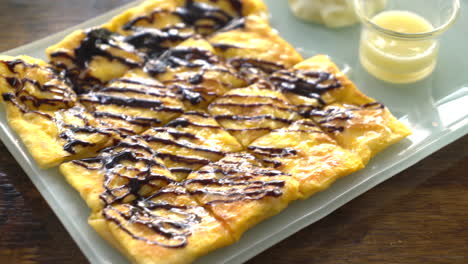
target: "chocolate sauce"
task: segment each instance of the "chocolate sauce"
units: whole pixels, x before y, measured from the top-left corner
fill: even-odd
[[[134,30],[139,28],[138,24],[143,21],[152,24],[156,20],[156,15],[160,14],[173,15],[178,17],[183,23],[185,28],[193,28],[196,33],[205,35],[210,34],[223,28],[230,24],[236,17],[242,17],[242,3],[237,0],[230,0],[231,5],[237,14],[237,16],[233,16],[228,13],[217,6],[199,2],[192,0],[186,0],[185,5],[177,8],[173,11],[158,9],[152,12],[151,14],[138,17],[133,19],[123,26],[123,30]],[[181,31],[181,28],[177,29]]]
[[[170,48],[187,39],[194,36],[192,33],[181,33],[180,31],[184,29],[184,28],[177,25],[163,29],[147,28],[136,28],[134,33],[124,38],[124,41],[132,45],[136,48],[144,51],[151,56],[157,56]]]
[[[199,92],[193,91],[190,87],[186,87],[179,85],[175,86],[174,86],[178,91],[176,92],[181,95],[181,99],[185,101],[189,101],[191,104],[192,105],[197,105],[201,103],[204,99],[202,94]]]
[[[50,115],[46,113],[39,111],[29,109],[28,107],[23,104],[22,104],[17,101],[17,97],[12,93],[3,93],[2,96],[3,100],[12,104],[19,110],[24,114],[29,113],[33,113],[41,116],[45,118],[50,120],[54,120],[54,118]]]
[[[17,78],[11,77],[5,77],[5,78],[9,85],[15,89],[16,90],[20,89],[21,83]]]
[[[85,148],[95,146],[95,143],[87,141],[78,135],[86,135],[99,134],[108,137],[112,135],[109,131],[91,126],[83,109],[78,107],[70,108],[74,106],[76,102],[74,93],[64,80],[53,71],[47,68],[42,68],[44,74],[53,76],[51,81],[42,84],[38,81],[25,78],[21,79],[14,77],[5,78],[14,91],[2,94],[3,100],[12,104],[16,107],[24,114],[31,113],[39,115],[50,120],[56,125],[59,132],[59,138],[64,139],[63,149],[70,154],[76,154],[76,148],[81,147]],[[18,74],[15,69],[17,65],[23,65],[25,71],[32,68],[39,68],[40,66],[26,63],[20,60],[15,60],[8,62],[3,62],[12,73]],[[39,97],[36,95],[31,95],[28,89],[26,89],[26,83],[31,85],[48,97]],[[52,114],[43,110],[42,106],[52,106],[56,108],[56,114]],[[77,124],[71,124],[64,121],[64,117],[68,118],[68,116],[72,116],[76,120]]]
[[[229,132],[239,132],[256,131],[266,131],[270,132],[274,130],[273,129],[269,127],[258,127],[254,128],[240,128],[236,129],[232,128],[226,128],[225,130]]]
[[[241,17],[243,16],[243,5],[242,0],[229,0],[230,3],[233,8],[237,13],[238,16]]]
[[[254,98],[252,99],[265,100],[274,101],[279,103],[283,105],[286,105],[293,106],[286,101],[278,97],[263,95],[255,95],[237,94],[226,94],[222,96],[224,97],[222,98],[240,98],[241,100],[245,99]]]
[[[67,142],[63,147],[64,150],[72,154],[76,154],[75,150],[73,149],[77,146],[87,147],[96,146],[94,145],[96,144],[85,141],[77,139],[72,139],[72,138],[67,136],[67,134],[62,134],[61,133],[60,138],[67,140]]]
[[[58,76],[55,76],[55,80],[61,84],[52,84],[48,83],[42,84],[39,81],[27,78],[8,77],[4,77],[13,90],[14,95],[18,101],[24,103],[28,102],[37,108],[45,104],[50,106],[67,108],[73,106],[75,102],[75,94],[71,88],[66,85],[66,81]],[[41,67],[33,64],[29,64],[21,60],[13,60],[11,61],[0,61],[2,63],[7,66],[10,72],[14,74],[19,74],[16,70],[16,66],[21,65],[24,70]],[[44,97],[40,98],[34,95],[31,95],[29,90],[27,89],[27,83],[33,86],[39,91],[44,93]],[[44,74],[51,75],[55,73],[52,69],[47,68],[43,68]]]
[[[196,74],[194,75],[190,77],[189,76],[188,82],[191,84],[196,85],[200,84],[204,81],[204,77],[203,74]]]
[[[187,119],[183,118],[179,118],[174,120],[166,124],[166,127],[175,127],[173,128],[182,127],[187,127],[191,125],[191,122]]]
[[[191,226],[201,223],[201,218],[197,215],[187,211],[188,207],[174,205],[161,202],[153,202],[150,200],[141,200],[132,204],[120,205],[126,209],[121,212],[116,206],[107,206],[103,211],[103,216],[110,221],[114,222],[122,230],[128,234],[134,239],[143,241],[148,244],[177,249],[185,247],[188,243],[188,238],[191,234],[190,230]],[[135,225],[144,226],[153,232],[165,237],[169,241],[165,242],[150,239],[138,234],[141,232],[133,232],[128,225],[123,225],[122,220]],[[168,213],[160,215],[150,212],[149,210],[163,210]]]
[[[222,107],[249,108],[256,108],[265,107],[272,108],[278,110],[294,113],[298,113],[294,109],[286,107],[283,107],[276,104],[270,103],[221,103],[215,102],[210,104],[210,107],[214,107],[214,106],[218,107]]]
[[[192,122],[185,118],[178,118],[166,124],[166,127],[186,127],[191,126],[204,128],[215,129],[222,129],[220,126],[214,125],[205,124]]]
[[[249,116],[228,115],[227,115],[218,115],[214,116],[214,118],[219,121],[224,120],[243,121],[262,120],[266,120],[277,121],[283,123],[290,124],[294,122],[294,120],[282,118],[271,115],[267,115]]]
[[[165,87],[156,83],[144,78],[127,78],[125,79],[118,79],[110,83],[111,86],[103,87],[98,87],[93,91],[80,95],[80,101],[90,108],[95,117],[115,119],[125,121],[131,124],[146,127],[160,124],[163,122],[157,118],[151,117],[142,117],[126,115],[124,110],[120,113],[112,111],[108,112],[97,108],[98,105],[114,105],[120,108],[126,107],[131,108],[147,109],[154,112],[161,113],[183,114],[183,108],[175,106],[167,106],[163,99],[168,98],[172,98],[177,102],[178,96]],[[145,99],[132,97],[131,94],[138,94],[149,95]]]
[[[332,74],[327,72],[309,71],[296,70],[292,71],[283,70],[275,72],[269,79],[275,86],[279,90],[285,92],[289,92],[303,96],[315,99],[324,106],[327,103],[322,99],[321,95],[333,89],[341,88],[342,86],[341,82]]]
[[[74,63],[80,68],[83,69],[88,67],[88,62],[94,57],[99,56],[107,58],[110,60],[116,60],[125,65],[131,68],[138,67],[140,66],[140,64],[128,59],[123,58],[112,55],[110,52],[100,47],[105,44],[124,50],[132,49],[129,47],[122,47],[116,44],[120,40],[116,40],[119,36],[115,33],[103,28],[94,28],[85,32],[86,37],[81,43],[79,47],[75,49],[75,55],[73,59]],[[54,53],[50,56],[54,57]]]
[[[229,157],[219,161],[197,172],[202,178],[194,178],[184,181],[182,184],[187,187],[192,195],[202,195],[205,205],[210,206],[219,203],[230,203],[242,201],[251,201],[260,200],[269,197],[278,197],[284,194],[282,190],[286,184],[284,180],[277,179],[274,177],[285,176],[282,172],[267,168],[262,167],[255,165],[256,160],[253,156],[246,154],[236,154],[233,158]],[[265,181],[265,177],[272,177]]]
[[[229,64],[231,65],[242,74],[247,76],[254,75],[252,82],[258,81],[258,76],[268,76],[273,73],[279,71],[286,69],[282,64],[264,60],[249,58],[233,58],[228,60]],[[213,44],[218,46],[223,44]],[[226,47],[228,46],[223,46]]]
[[[60,134],[59,137],[67,141],[67,142],[63,147],[64,150],[72,154],[76,154],[75,147],[77,146],[86,147],[90,147],[95,146],[95,144],[82,140],[76,138],[76,133],[93,134],[100,134],[108,136],[111,136],[111,133],[106,131],[105,130],[87,126],[83,127],[76,127],[74,126],[62,125],[66,128],[65,131]]]
[[[229,50],[230,49],[241,49],[241,47],[232,44],[218,43],[212,43],[212,46],[216,49],[221,50],[219,51],[225,52]]]
[[[210,66],[214,64],[219,62],[219,59],[213,54],[205,50],[197,48],[189,47],[176,47],[176,48],[168,50],[158,57],[154,59],[150,59],[145,66],[145,71],[153,75],[161,74],[166,72],[168,68],[179,68],[177,67],[196,68],[206,66]]]
[[[99,196],[106,206],[122,201],[131,195],[137,199],[141,197],[140,191],[143,186],[147,185],[159,188],[161,182],[165,185],[173,182],[173,180],[164,175],[154,173],[153,168],[166,168],[163,164],[157,162],[156,153],[150,148],[137,141],[133,142],[121,142],[114,146],[104,149],[98,157],[74,161],[74,163],[87,169],[94,169],[98,164],[98,168],[103,171],[105,176],[103,186],[105,191]],[[135,171],[134,175],[127,175],[120,172],[124,162],[130,162],[130,164],[139,164],[139,167],[126,165],[126,171]],[[122,183],[123,181],[118,179],[126,179],[126,183]],[[118,183],[117,187],[112,186]]]
[[[297,151],[291,148],[275,148],[269,147],[253,146],[249,146],[248,149],[254,153],[257,154],[264,156],[271,157],[277,157],[281,158],[285,157],[294,156],[298,154]]]
[[[71,80],[77,93],[83,93],[95,86],[103,84],[101,80],[85,73],[89,63],[96,55],[112,61],[117,61],[131,68],[143,66],[141,62],[115,55],[106,48],[110,47],[137,55],[144,60],[144,67],[147,72],[154,75],[164,73],[168,67],[186,67],[191,68],[203,66],[198,63],[205,60],[210,64],[215,63],[205,58],[199,58],[202,52],[191,49],[184,52],[179,48],[171,49],[176,45],[189,38],[198,36],[196,34],[208,35],[218,31],[225,31],[243,27],[242,8],[242,2],[238,0],[229,0],[230,4],[235,13],[231,14],[217,6],[213,4],[199,2],[191,0],[187,0],[184,5],[173,10],[156,9],[150,14],[136,17],[123,26],[124,30],[132,32],[127,36],[123,36],[103,28],[93,28],[84,32],[86,36],[75,50],[73,55],[59,51],[49,54],[53,58],[62,57],[72,61],[77,67],[71,69],[64,63],[56,62],[56,66],[60,69],[65,70],[67,78]],[[177,17],[182,21],[160,29],[149,27],[142,27],[139,22],[145,21],[151,24],[156,20],[157,14],[172,15]],[[178,92],[184,99],[195,105],[199,104],[204,99],[201,95],[187,89],[182,89]],[[203,83],[203,75],[198,75],[188,80],[188,84],[197,85]],[[190,58],[186,56],[198,56],[198,58]]]
[[[361,108],[376,110],[384,109],[385,107],[385,105],[379,102],[370,102],[372,103],[368,103],[361,106]]]
[[[141,94],[158,97],[167,98],[174,98],[174,99],[178,98],[176,95],[171,93],[162,87],[160,88],[162,89],[144,89],[133,87],[116,87],[118,86],[112,87],[113,86],[109,87],[100,88],[98,92],[105,93],[130,93]]]
[[[142,77],[138,77],[134,76],[136,77],[126,78],[120,78],[109,82],[109,85],[113,85],[111,84],[115,83],[134,84],[143,86],[147,87],[156,88],[165,88],[163,84],[160,83],[154,79],[151,79]],[[122,87],[117,87],[120,88]]]
[[[169,134],[177,140],[181,138],[186,138],[192,140],[199,140],[201,139],[197,136],[193,134],[187,132],[183,132],[179,131],[166,127],[155,127],[157,128],[152,128],[153,131],[158,132],[165,132]]]
[[[189,111],[184,113],[184,115],[195,116],[196,116],[204,118],[211,118],[211,115],[208,114],[203,112],[192,110],[194,111]]]
[[[94,111],[93,115],[98,118],[107,118],[125,121],[131,124],[146,127],[146,126],[157,125],[162,123],[162,121],[156,118],[152,118],[138,117],[130,116],[123,114],[119,114],[107,112]],[[117,128],[120,129],[122,128]]]
[[[170,172],[173,173],[179,173],[187,175],[194,171],[193,169],[185,167],[175,167],[173,168],[169,168]]]
[[[152,109],[160,107],[162,104],[162,102],[157,100],[152,100],[135,98],[106,95],[100,94],[91,94],[81,98],[81,101],[100,104],[103,105],[114,105],[131,107],[144,108],[148,108]]]
[[[71,154],[77,154],[75,149],[77,146],[86,147],[93,147],[97,144],[81,139],[80,134],[90,135],[97,134],[102,135],[108,138],[112,136],[111,132],[105,128],[101,128],[95,127],[90,124],[87,116],[84,109],[79,107],[75,107],[67,110],[62,110],[61,115],[71,115],[75,118],[79,120],[83,124],[77,125],[65,123],[60,115],[56,115],[53,120],[57,125],[59,129],[60,134],[59,135],[60,138],[66,140],[66,142],[63,147],[63,149]]]
[[[184,163],[190,165],[202,165],[200,166],[206,165],[210,163],[210,160],[204,158],[192,157],[182,156],[174,154],[164,153],[157,153],[157,156],[162,159],[168,159],[174,162],[180,163]]]
[[[74,90],[79,94],[87,91],[96,85],[102,85],[104,81],[92,76],[87,72],[89,64],[95,57],[103,57],[111,61],[115,61],[124,65],[131,69],[143,66],[142,62],[121,56],[115,55],[110,51],[109,47],[123,52],[132,54],[143,60],[144,56],[138,53],[132,45],[124,41],[124,37],[105,28],[92,28],[84,32],[85,36],[78,47],[75,48],[73,55],[62,51],[57,51],[50,54],[50,58],[63,58],[72,62],[74,66],[70,67],[59,61],[52,60],[56,68],[63,71],[65,76],[68,78],[73,85]]]
[[[224,152],[196,145],[185,141],[182,143],[169,139],[150,135],[143,135],[142,137],[145,141],[149,142],[153,142],[160,143],[165,145],[169,145],[176,146],[180,148],[185,148],[190,149],[195,151],[206,152],[222,156],[223,154],[224,156]]]
[[[234,30],[239,29],[245,28],[246,22],[245,18],[242,17],[242,18],[233,19],[223,27],[218,30],[218,32],[225,32]]]
[[[308,115],[316,120],[323,129],[330,133],[340,133],[344,132],[345,128],[344,126],[335,123],[341,121],[346,121],[354,118],[353,112],[362,110],[367,109],[377,111],[384,109],[385,107],[382,103],[376,102],[366,104],[362,105],[345,105],[342,107],[338,107],[332,106],[325,109],[313,109],[307,113]]]
[[[313,117],[317,118],[320,125],[321,124],[328,123],[336,120],[340,120],[345,121],[353,118],[353,114],[350,110],[342,108],[335,107],[331,107],[324,110],[316,109],[311,110],[310,112],[310,116]]]
[[[12,101],[14,97],[14,94],[10,93],[4,93],[3,92],[2,97],[5,102]]]
[[[204,29],[209,28],[213,31],[219,30],[229,23],[233,18],[233,17],[223,10],[214,6],[204,3],[196,2],[193,0],[186,0],[185,6],[177,8],[174,14],[178,16],[185,24],[189,25],[193,25],[198,32],[200,29]],[[210,21],[210,24],[206,23],[206,21]]]

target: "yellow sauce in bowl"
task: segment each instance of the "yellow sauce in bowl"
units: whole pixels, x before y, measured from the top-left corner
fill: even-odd
[[[438,42],[434,39],[411,39],[397,38],[375,30],[365,29],[361,38],[360,53],[360,59],[361,63],[367,71],[376,77],[382,80],[394,83],[408,83],[420,80],[426,77],[432,73],[436,65],[438,49]],[[371,22],[382,28],[396,32],[410,34],[431,32],[434,28],[431,23],[422,17],[414,13],[406,11],[385,11],[372,18]]]

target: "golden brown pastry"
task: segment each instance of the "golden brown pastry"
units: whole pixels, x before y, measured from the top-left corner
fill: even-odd
[[[40,167],[45,168],[54,167],[66,160],[92,156],[98,150],[111,143],[115,136],[113,132],[102,126],[76,101],[76,95],[66,81],[60,77],[42,61],[26,57],[13,58],[9,57],[0,57],[0,89],[6,112],[8,123],[18,135]]]
[[[165,127],[152,128],[141,135],[151,147],[158,152],[164,163],[178,179],[185,179],[192,171],[210,163],[218,160],[228,153],[242,150],[242,147],[234,137],[227,132],[210,116],[204,113],[198,112],[187,112],[182,116],[168,123]]]
[[[215,1],[207,0],[150,0],[117,16],[104,26],[112,31],[117,32],[123,35],[134,35],[134,32],[148,33],[161,38],[158,42],[173,41],[180,41],[196,34],[207,35],[228,26],[232,21],[245,16],[255,15],[265,17],[267,14],[267,9],[264,3],[259,0],[219,0]],[[164,38],[172,30],[176,30],[180,33],[170,38]]]
[[[178,264],[191,263],[197,258],[217,249],[233,243],[234,239],[224,224],[211,215],[208,211],[197,203],[185,188],[173,185],[164,188],[145,199],[137,200],[129,204],[118,204],[106,206],[103,210],[92,215],[89,220],[89,224],[103,237],[116,247],[134,263],[155,264]]]
[[[111,80],[122,76],[129,70],[143,66],[145,60],[143,55],[136,50],[134,46],[125,41],[124,37],[114,33],[105,28],[92,28],[85,30],[78,30],[67,36],[59,43],[48,48],[46,51],[51,63],[60,70],[66,70],[67,76],[73,83],[79,92],[90,90],[93,86],[102,84]]]
[[[61,69],[66,70],[68,76],[79,89],[86,90],[124,75],[128,70],[142,67],[146,61],[156,59],[161,56],[164,52],[190,38],[200,35],[206,36],[218,31],[228,31],[243,26],[243,17],[249,15],[266,16],[266,7],[260,0],[245,0],[239,1],[221,0],[217,1],[201,0],[197,1],[189,0],[149,0],[138,6],[127,11],[101,26],[85,30],[79,30],[72,33],[59,43],[48,48],[46,52],[50,59],[52,64]]]
[[[302,56],[287,42],[279,36],[277,32],[272,29],[265,18],[258,16],[249,16],[244,19],[243,24],[228,31],[221,31],[208,38],[208,39],[217,50],[221,57],[228,58],[232,65],[249,77],[252,81],[256,81],[259,74],[270,74],[277,70],[291,67],[303,60]]]
[[[60,165],[60,170],[67,180],[80,194],[93,212],[88,221],[99,233],[134,263],[149,264],[180,264],[189,263],[213,250],[232,244],[248,229],[283,210],[294,200],[306,198],[326,188],[336,180],[363,168],[376,153],[406,137],[411,132],[381,104],[359,91],[328,57],[320,55],[304,61],[298,52],[269,26],[265,6],[261,0],[148,0],[95,28],[78,30],[47,50],[51,64],[28,57],[0,57],[0,91],[10,125],[17,133],[40,166],[49,167]]]
[[[252,141],[259,137],[268,133],[273,129],[279,128],[287,126],[300,118],[296,110],[295,106],[290,104],[284,96],[278,91],[274,91],[268,83],[257,83],[245,88],[241,88],[232,90],[215,100],[209,107],[209,112],[218,122],[238,139],[244,146],[248,146]]]
[[[25,107],[36,108],[40,108],[43,110],[54,110],[72,107],[76,104],[77,100],[76,95],[65,79],[60,77],[54,69],[44,61],[27,56],[20,56],[16,57],[6,56],[0,56],[0,92],[5,95],[0,101],[4,101],[5,97],[11,96],[18,97]]]
[[[217,162],[210,164],[191,174],[183,184],[196,197],[199,202],[219,219],[225,222],[236,239],[239,239],[244,232],[260,222],[280,212],[292,201],[297,199],[299,195],[298,187],[298,183],[292,176],[271,168],[263,166],[254,156],[246,153],[229,154],[229,155]]]
[[[222,58],[216,55],[215,51],[211,45],[204,39],[197,37],[187,40],[172,49],[167,51],[155,60],[149,60],[145,66],[145,71],[149,74],[180,94],[186,106],[186,108],[196,110],[206,109],[207,105],[215,98],[222,95],[233,88],[243,87],[248,84],[240,77],[235,69]]]
[[[339,146],[337,142],[332,139],[310,120],[302,119],[284,128],[274,130],[270,133],[257,139],[248,147],[249,151],[268,164],[280,171],[289,174],[300,183],[299,188],[303,198],[307,198],[319,191],[325,189],[336,180],[341,177],[346,176],[364,167],[360,157]]]
[[[327,56],[318,55],[296,65],[294,69],[275,72],[269,79],[277,89],[282,91],[289,100],[300,109],[302,115],[311,117],[320,127],[337,141],[339,145],[360,156],[364,164],[381,150],[401,140],[410,134],[409,129],[394,117],[384,105],[365,95],[349,80]]]
[[[155,79],[129,72],[122,77],[111,81],[106,86],[95,88],[94,90],[79,95],[79,100],[94,116],[99,121],[109,127],[113,128],[120,133],[127,134],[138,134],[154,126],[160,126],[181,115],[185,110],[184,105],[177,91],[172,90],[162,84]]]
[[[320,110],[312,110],[310,114],[313,119],[343,147],[359,155],[365,164],[374,156],[379,152],[405,138],[411,133],[407,127],[395,118],[383,104],[376,102],[362,105],[353,105],[337,103],[331,104]]]
[[[128,203],[140,197],[147,197],[162,187],[176,181],[176,179],[169,171],[158,157],[156,152],[139,137],[128,137],[112,146],[103,149],[94,157],[63,163],[60,167],[61,172],[72,187],[76,189],[94,213],[101,210],[106,206],[117,203]]]

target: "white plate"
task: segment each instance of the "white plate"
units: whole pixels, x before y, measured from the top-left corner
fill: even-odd
[[[380,82],[370,76],[359,66],[356,55],[359,33],[359,26],[338,30],[332,30],[298,21],[289,13],[286,1],[265,0],[272,11],[272,24],[280,31],[281,35],[297,47],[302,47],[306,55],[312,55],[315,50],[338,59],[340,65],[345,62],[353,68],[351,77],[365,93],[383,102],[404,122],[413,130],[414,134],[407,139],[380,154],[363,170],[338,181],[330,188],[305,201],[295,202],[279,215],[265,221],[246,233],[238,243],[210,254],[196,262],[200,264],[227,264],[242,263],[292,234],[324,217],[349,201],[455,140],[467,134],[468,130],[468,71],[468,50],[465,46],[468,40],[468,12],[464,11],[468,4],[466,0],[462,4],[462,13],[454,27],[444,35],[438,68],[431,78],[413,85],[402,85],[398,87]],[[0,138],[39,190],[91,263],[128,263],[124,257],[96,234],[87,224],[89,210],[82,199],[66,182],[56,169],[40,170],[16,135],[9,127],[2,112],[0,116]],[[6,56],[24,54],[39,58],[45,59],[44,51],[46,47],[59,41],[72,30],[101,24],[116,14],[136,4],[132,3],[97,18],[55,35],[7,52]]]

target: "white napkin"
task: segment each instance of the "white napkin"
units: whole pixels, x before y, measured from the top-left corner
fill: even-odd
[[[289,0],[289,4],[292,11],[296,16],[304,20],[323,24],[329,27],[334,28],[348,26],[354,24],[359,21],[355,11],[353,0]],[[387,0],[373,0],[374,9],[379,10],[384,8]]]

